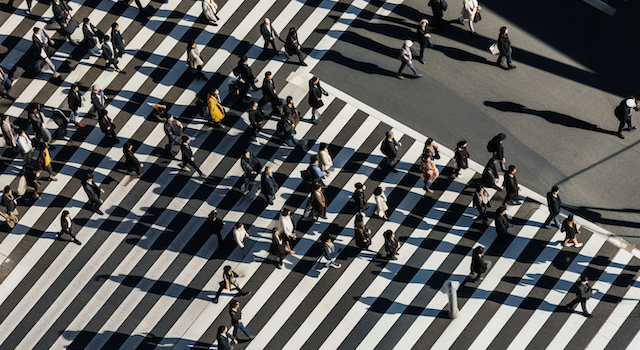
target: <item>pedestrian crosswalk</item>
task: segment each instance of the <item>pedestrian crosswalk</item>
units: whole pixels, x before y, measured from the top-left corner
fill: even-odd
[[[578,239],[586,244],[580,248],[562,248],[563,232],[540,228],[549,212],[539,196],[523,187],[524,204],[510,207],[513,238],[498,240],[493,222],[479,222],[471,200],[482,169],[475,163],[455,178],[453,152],[441,146],[442,158],[435,162],[441,174],[428,194],[422,188],[420,157],[427,137],[322,82],[329,95],[324,100],[321,123],[311,124],[307,82],[318,62],[363,11],[385,17],[401,1],[373,2],[362,0],[243,0],[218,2],[219,27],[208,26],[201,18],[200,1],[150,1],[154,10],[150,17],[138,16],[138,9],[113,1],[72,1],[78,16],[86,16],[102,30],[117,21],[128,47],[119,64],[127,74],[104,71],[102,58],[85,57],[86,49],[62,42],[53,60],[63,78],[57,81],[46,74],[20,79],[11,92],[16,101],[0,100],[0,111],[16,119],[24,118],[24,107],[34,99],[46,106],[66,108],[66,94],[71,83],[99,84],[110,97],[107,109],[118,128],[118,139],[133,141],[145,175],[140,179],[125,175],[121,148],[112,146],[92,120],[85,118],[87,128],[75,129],[70,141],[58,142],[52,156],[58,181],[45,184],[40,201],[21,200],[19,225],[0,236],[0,349],[215,349],[218,325],[229,325],[228,304],[234,296],[225,292],[217,304],[212,303],[225,265],[232,265],[242,287],[253,292],[242,298],[243,322],[256,339],[237,345],[244,349],[349,349],[542,348],[635,349],[638,343],[639,257],[637,250],[623,249],[586,224]],[[294,135],[309,146],[308,152],[284,144],[276,132],[277,117],[270,117],[253,144],[244,132],[249,123],[245,104],[228,94],[238,56],[245,54],[257,78],[272,71],[280,97],[292,96],[303,117]],[[152,103],[164,103],[183,122],[205,179],[192,178],[162,151],[166,141],[162,124],[149,117]],[[301,220],[312,187],[299,176],[323,142],[328,144],[334,163],[326,182],[327,218],[313,222]],[[355,209],[350,199],[357,182],[365,184],[371,204],[373,188],[381,187],[389,199],[390,219],[366,218],[373,235],[369,250],[358,250],[353,242]],[[308,67],[291,64],[283,54],[265,60],[258,24],[268,16],[279,33],[296,26]],[[239,159],[245,148],[272,168],[279,187],[273,206],[261,199],[258,187],[244,196],[240,191],[242,170]],[[17,10],[0,27],[7,50],[1,65],[21,64],[25,41],[36,21]],[[290,208],[297,223],[298,240],[279,270],[270,255],[271,233],[282,207]],[[216,87],[229,110],[223,131],[209,127],[199,116],[195,102]],[[595,317],[590,320],[563,307],[573,298],[572,286],[582,273],[589,276],[598,292],[587,304]],[[79,182],[89,170],[106,191],[102,217],[84,208],[86,197]],[[186,65],[186,43],[194,38],[201,52],[208,81],[193,80]],[[494,264],[480,283],[469,280],[471,252],[476,245],[484,246],[486,258]],[[397,172],[389,172],[379,145],[389,129],[401,143]],[[69,210],[82,246],[56,240],[61,211]],[[331,235],[339,252],[340,269],[325,269],[319,237],[324,235]],[[0,184],[14,183],[23,160],[5,149]],[[382,233],[391,229],[403,244],[397,260],[385,260]],[[458,283],[459,318],[447,318],[448,298],[443,288],[450,281]],[[225,224],[222,242],[209,233],[205,218],[214,207]],[[244,222],[250,235],[243,250],[236,246],[230,231],[235,222]],[[505,193],[488,190],[494,211],[502,202]],[[41,3],[33,9],[47,15]],[[261,97],[260,91],[251,93],[254,101]],[[81,115],[91,106],[86,100]]]

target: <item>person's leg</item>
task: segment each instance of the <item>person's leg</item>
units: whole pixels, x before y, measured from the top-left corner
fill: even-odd
[[[433,48],[434,46],[431,39],[430,38],[426,38],[428,45],[429,48]]]
[[[277,54],[278,52],[277,47],[276,49],[275,41],[273,40],[271,40],[269,41],[273,48],[274,52],[274,54]]]
[[[575,299],[568,304],[567,303],[567,308],[571,309],[571,310],[575,309],[575,308],[580,301],[577,297],[576,299]]]
[[[419,60],[423,60],[424,56],[425,45],[424,45],[421,43],[420,45],[419,54],[417,58]]]
[[[253,338],[246,328],[244,326],[242,322],[240,322],[238,326],[240,330],[242,330],[245,335],[249,338]]]
[[[237,336],[239,329],[239,325],[240,324],[236,325],[232,328],[234,328],[233,333],[233,337],[236,338],[237,338]]]
[[[407,62],[403,60],[400,61],[402,62],[397,74],[398,76],[402,76],[402,71],[407,64]]]
[[[556,214],[553,219],[554,219],[555,224],[557,228],[561,228],[561,224],[559,218],[558,219],[558,214]]]
[[[198,165],[196,165],[195,161],[189,161],[188,165],[189,164],[192,165],[197,173],[201,176],[203,176],[204,175],[202,171],[200,169]]]
[[[313,107],[312,110],[312,120],[319,120],[321,116],[319,112],[318,108]]]
[[[546,219],[543,225],[543,227],[544,227],[548,226],[555,216],[553,213],[550,213]]]
[[[510,68],[514,66],[512,62],[512,50],[509,50],[506,54],[507,64]]]
[[[489,166],[493,173],[495,179],[498,179],[498,172],[496,166],[496,162],[494,159],[489,165]]]
[[[473,20],[469,19],[468,22],[469,20],[469,25],[471,33],[475,33],[474,25]]]
[[[592,315],[588,312],[586,304],[587,300],[588,299],[582,299],[580,302],[583,312],[583,313],[585,316],[589,316]]]

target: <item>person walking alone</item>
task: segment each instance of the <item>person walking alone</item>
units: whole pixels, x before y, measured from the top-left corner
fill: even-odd
[[[329,235],[324,235],[322,242],[323,244],[323,255],[327,261],[324,266],[338,269],[342,265],[336,262],[336,249]]]
[[[398,251],[401,246],[399,242],[396,238],[392,230],[386,230],[383,235],[385,239],[385,245],[384,245],[386,253],[386,258],[390,260],[397,260],[396,255],[400,255]]]
[[[254,339],[245,327],[242,321],[242,314],[239,301],[233,299],[230,304],[229,313],[231,317],[232,326],[234,327],[233,336],[237,338],[238,330],[242,330],[245,335],[249,338],[250,341]]]
[[[219,17],[217,15],[217,11],[218,7],[214,0],[203,0],[202,3],[203,15],[204,13],[205,17],[209,23],[210,24],[214,26],[218,26],[216,20],[219,20]]]
[[[223,230],[224,223],[222,220],[217,218],[217,213],[216,209],[213,209],[209,214],[207,220],[207,221],[211,234],[215,234],[217,237],[219,246],[225,245],[222,237],[221,234],[222,228]]]
[[[494,173],[497,174],[497,169],[494,165],[499,163],[502,171],[506,173],[506,166],[505,168],[506,160],[504,154],[504,149],[503,142],[506,138],[506,135],[504,133],[500,133],[494,137],[489,141],[488,146],[488,150],[492,153],[494,168]]]
[[[15,151],[19,150],[18,149],[18,143],[17,145],[19,129],[15,124],[13,124],[10,120],[8,115],[1,114],[2,124],[2,133],[5,140],[5,148],[11,148]]]
[[[500,27],[500,32],[498,40],[498,48],[500,53],[498,57],[497,64],[505,69],[515,69],[516,67],[512,62],[512,49],[509,37],[508,36],[508,31],[507,27]],[[506,58],[506,66],[503,60],[503,58]]]
[[[632,126],[631,120],[632,108],[636,111],[640,111],[640,103],[632,96],[630,96],[621,101],[621,103],[615,108],[614,112],[619,121],[619,127],[616,135],[622,139],[626,138],[621,133],[623,130],[628,131],[632,131],[636,130],[636,126]],[[627,124],[627,128],[623,127]]]
[[[583,247],[583,243],[578,243],[576,236],[581,232],[577,227],[577,225],[574,220],[574,216],[569,214],[568,218],[563,221],[562,225],[561,232],[565,232],[566,237],[562,244],[563,247],[569,247],[574,246],[577,248]]]
[[[213,303],[218,303],[220,296],[223,290],[230,290],[233,285],[238,292],[237,296],[242,296],[247,295],[251,293],[250,291],[243,292],[239,286],[236,280],[238,274],[232,270],[232,266],[226,265],[223,269],[223,280],[219,284],[220,286],[215,296],[212,300]]]
[[[93,174],[89,173],[86,175],[86,179],[83,183],[83,187],[89,199],[89,204],[91,204],[92,210],[99,215],[105,214],[100,210],[100,207],[103,202],[104,201],[100,198],[102,194],[106,192],[96,184],[93,179]]]
[[[417,78],[422,77],[422,74],[419,74],[415,68],[412,63],[412,55],[411,48],[414,42],[410,40],[406,40],[401,50],[400,55],[401,64],[399,69],[397,73],[397,79],[404,79],[402,71],[406,65],[414,72],[414,77]]]
[[[327,220],[326,211],[326,205],[327,207],[326,199],[322,191],[322,187],[316,183],[312,192],[310,201],[312,210],[311,209],[311,214],[316,221],[320,217]]]
[[[417,29],[416,33],[417,41],[420,45],[420,49],[418,57],[416,58],[420,63],[425,64],[424,55],[424,51],[426,47],[433,48],[433,44],[431,40],[431,36],[429,27],[429,23],[427,19],[422,19]]]
[[[111,40],[111,38],[107,35],[104,36],[104,41],[102,45],[102,55],[105,61],[105,69],[110,69],[110,66],[113,65],[116,72],[120,73],[121,69],[118,66],[118,61],[117,57],[119,52],[117,48]]]
[[[472,34],[477,35],[477,33],[474,28],[474,22],[476,22],[476,17],[478,12],[481,8],[479,4],[478,5],[478,0],[463,0],[463,6],[461,12],[461,16],[457,19],[463,26],[467,22],[469,22],[469,26]]]
[[[283,261],[285,257],[289,254],[290,248],[287,241],[283,238],[277,228],[273,228],[272,233],[272,241],[270,251],[277,259],[277,263],[276,268],[281,269],[283,265]]]
[[[204,64],[200,56],[196,43],[194,39],[191,39],[187,46],[187,60],[189,67],[192,71],[195,70],[197,74],[196,75],[196,79],[208,80],[202,71]]]
[[[128,174],[132,174],[134,172],[138,174],[138,178],[142,177],[141,169],[144,165],[137,159],[134,153],[133,146],[132,142],[126,141],[123,147],[123,151]]]
[[[13,194],[10,186],[6,184],[2,197],[2,205],[6,207],[6,221],[8,225],[11,229],[17,224],[19,220],[17,216],[18,215],[17,204],[17,200]]]
[[[430,0],[428,4],[429,7],[431,7],[433,15],[434,27],[443,33],[447,32],[446,31],[443,25],[442,19],[443,17],[443,12],[445,9],[441,0]]]
[[[433,160],[432,152],[428,151],[422,155],[421,162],[420,171],[421,169],[423,175],[424,183],[423,189],[429,193],[434,193],[431,187],[436,178],[439,176],[439,172]]]
[[[278,186],[272,172],[272,170],[270,167],[266,167],[264,172],[262,173],[261,182],[261,192],[264,196],[265,200],[269,205],[274,205],[273,201],[276,193],[278,189]]]
[[[237,339],[230,334],[227,327],[223,325],[218,327],[218,333],[216,337],[218,349],[221,350],[234,350],[236,345],[238,344]]]
[[[367,249],[371,244],[371,240],[370,236],[371,234],[371,230],[365,226],[364,222],[364,218],[362,214],[357,214],[354,223],[355,227],[354,238],[357,246],[361,249]]]
[[[391,172],[397,173],[399,171],[395,169],[398,162],[397,155],[398,157],[398,151],[402,144],[394,138],[394,134],[391,130],[386,132],[386,138],[382,142],[380,150],[385,156],[387,160],[387,165]]]
[[[264,18],[264,22],[260,26],[260,32],[265,42],[262,54],[266,54],[269,45],[273,46],[274,55],[277,55],[279,51],[277,49],[275,45],[275,38],[277,38],[284,43],[284,41],[273,27],[270,20],[268,18]]]
[[[365,185],[359,182],[355,184],[355,191],[352,196],[352,198],[355,204],[357,213],[365,213],[363,212],[367,210],[371,207],[367,204],[364,192],[366,188],[366,186]]]
[[[312,109],[312,114],[311,123],[319,123],[321,116],[319,110],[324,104],[322,100],[322,95],[327,96],[328,94],[320,85],[319,78],[314,76],[310,79],[309,84],[309,104]]]
[[[180,145],[182,137],[183,130],[183,126],[181,122],[176,119],[173,115],[169,114],[166,121],[164,125],[164,130],[168,140],[165,146],[165,150],[171,153],[173,158],[177,153],[172,150],[174,145]]]
[[[82,104],[83,97],[79,92],[79,88],[78,83],[71,84],[67,98],[67,102],[70,110],[70,118],[69,116],[70,121],[81,128],[85,126],[77,121],[79,116],[78,111]]]
[[[218,89],[213,88],[208,94],[207,97],[207,106],[209,113],[209,121],[213,123],[213,127],[216,129],[223,130],[227,128],[220,122],[226,117],[226,112],[222,104]]]
[[[297,36],[297,32],[295,28],[291,27],[288,35],[285,42],[285,50],[289,56],[297,55],[299,60],[299,64],[302,66],[307,66],[307,64],[303,62],[303,57],[301,51],[301,47]]]
[[[232,233],[237,245],[242,249],[243,249],[245,245],[244,242],[245,238],[249,238],[249,235],[244,227],[243,223],[237,222],[232,230]]]
[[[123,57],[123,56],[125,52],[125,45],[126,41],[125,40],[122,36],[121,32],[120,32],[118,23],[114,22],[111,27],[111,39],[113,43],[113,46],[117,49],[116,52],[116,57],[119,58]]]
[[[561,225],[558,216],[560,213],[562,203],[558,194],[560,189],[556,186],[553,186],[550,192],[547,193],[547,198],[548,208],[550,213],[545,221],[543,226],[546,230],[551,228],[549,225],[553,219],[554,225],[557,228],[561,228]]]
[[[454,174],[458,177],[462,177],[462,174],[459,172],[463,169],[468,169],[468,159],[470,156],[466,148],[467,144],[466,140],[461,140],[463,141],[458,142],[457,147],[454,153],[454,156],[456,164],[456,168]]]
[[[483,186],[478,186],[474,195],[473,199],[473,203],[474,207],[478,210],[479,214],[478,219],[487,222],[488,220],[487,212],[487,208],[491,208],[488,195],[486,191]]]
[[[81,245],[82,244],[76,237],[73,232],[72,227],[72,221],[70,217],[69,211],[65,210],[64,210],[61,215],[61,231],[57,234],[56,235],[56,240],[63,240],[62,237],[63,234],[67,234],[71,237],[71,241],[77,244],[77,245]]]
[[[117,144],[120,142],[116,135],[115,131],[116,127],[112,120],[108,115],[106,108],[100,115],[98,121],[99,121],[100,129],[104,132],[105,136],[113,140],[113,142]]]
[[[508,230],[511,225],[508,220],[506,213],[506,207],[503,205],[498,208],[496,212],[496,216],[494,220],[495,222],[495,229],[499,240],[502,240],[510,236]]]
[[[389,220],[386,213],[389,208],[387,202],[387,198],[383,191],[382,187],[377,187],[374,191],[374,195],[376,206],[373,214],[385,220]]]
[[[471,265],[471,270],[475,275],[473,282],[484,280],[482,274],[486,273],[491,266],[491,261],[485,261],[483,258],[484,248],[481,246],[477,246],[479,247],[474,248],[473,253]]]
[[[244,182],[243,183],[244,189],[242,190],[243,194],[247,194],[251,189],[256,176],[259,174],[262,168],[262,164],[258,160],[257,158],[248,151],[246,151],[241,158],[241,165],[244,174],[243,177]]]
[[[92,91],[91,96],[92,107],[89,113],[87,113],[94,115],[98,120],[102,114],[106,112],[106,105],[107,97],[102,90],[98,84],[94,84],[92,87]]]
[[[583,315],[588,318],[593,317],[591,313],[587,310],[587,306],[586,304],[587,300],[591,298],[591,296],[595,294],[597,290],[593,290],[589,284],[587,276],[583,275],[580,278],[580,283],[577,285],[575,293],[577,297],[566,306],[570,311],[575,309],[578,303],[580,303],[583,311]]]
[[[519,192],[520,188],[516,176],[515,177],[516,169],[514,165],[510,165],[508,169],[508,173],[504,176],[504,182],[503,186],[506,190],[506,196],[504,200],[503,204],[518,205],[523,204],[519,199]]]
[[[190,171],[188,165],[192,165],[198,173],[200,177],[203,177],[204,175],[197,164],[196,165],[193,152],[189,144],[190,143],[190,139],[187,135],[183,135],[182,138],[181,150],[182,158],[182,169],[180,170],[186,171]]]
[[[281,103],[276,91],[275,84],[272,78],[272,73],[268,70],[265,75],[261,89],[264,96],[259,100],[258,104],[258,108],[262,110],[262,107],[267,103],[271,103],[272,110],[269,115],[271,116],[275,115],[280,117],[282,114],[279,108],[279,106]]]

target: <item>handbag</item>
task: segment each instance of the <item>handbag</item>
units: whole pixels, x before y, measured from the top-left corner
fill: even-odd
[[[500,53],[497,42],[495,42],[491,45],[490,45],[488,49],[489,51],[492,55],[496,55]]]
[[[481,12],[482,11],[478,10],[477,9],[476,14],[474,17],[473,22],[476,23],[480,21],[482,19]]]

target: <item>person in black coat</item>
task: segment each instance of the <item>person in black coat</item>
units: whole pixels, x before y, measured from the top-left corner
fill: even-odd
[[[78,115],[78,111],[82,104],[82,97],[79,92],[79,88],[77,82],[71,85],[68,93],[67,100],[70,111],[70,121],[74,123],[77,127],[83,127],[85,126],[77,121]]]
[[[261,192],[264,196],[265,200],[268,204],[273,205],[273,200],[275,196],[278,186],[274,177],[273,176],[271,167],[266,167],[264,172],[262,173],[261,182]]]
[[[484,249],[482,246],[477,246],[473,251],[471,266],[471,271],[477,276],[473,279],[473,283],[483,279],[482,275],[487,272],[491,265],[491,261],[484,261],[483,257]]]
[[[468,169],[468,159],[470,156],[466,148],[467,144],[466,140],[461,140],[463,141],[458,142],[457,147],[454,153],[454,156],[456,164],[456,168],[454,173],[456,177],[460,177],[463,175],[459,172],[463,169]]]
[[[216,235],[218,239],[218,242],[219,246],[224,245],[224,242],[221,235],[221,232],[223,228],[224,224],[222,220],[217,218],[217,213],[216,209],[213,209],[209,214],[207,220],[208,225],[211,233]]]
[[[113,23],[111,27],[112,28],[111,35],[111,39],[113,43],[113,44],[117,50],[116,57],[119,57],[117,58],[123,57],[123,55],[125,51],[125,40],[122,36],[119,30],[119,26],[118,23]]]
[[[504,147],[502,141],[506,139],[506,135],[504,133],[500,133],[490,140],[490,147],[492,154],[493,160],[494,160],[493,164],[495,173],[497,174],[497,169],[494,165],[499,163],[502,171],[506,173],[506,166],[505,168],[506,160],[504,154]]]
[[[357,246],[361,249],[367,249],[371,244],[371,240],[370,236],[371,234],[371,230],[365,226],[364,222],[364,218],[362,214],[357,214],[355,219],[354,236],[355,241]]]
[[[99,50],[97,47],[100,42],[101,44],[104,34],[99,30],[91,23],[89,18],[84,18],[82,27],[84,39],[83,41],[89,50],[90,54],[95,56],[99,56]]]
[[[106,103],[107,97],[102,90],[99,85],[95,84],[92,87],[91,100],[92,104],[92,108],[88,114],[93,115],[98,118],[103,114],[106,113]]]
[[[508,29],[505,27],[500,27],[500,34],[498,40],[497,39],[498,44],[498,48],[500,53],[498,57],[497,64],[503,68],[508,69],[513,69],[517,67],[512,63],[512,49],[509,37],[508,36]],[[503,61],[503,57],[506,58],[507,64],[506,62],[506,66]]]
[[[119,141],[115,133],[116,127],[105,109],[98,119],[101,131],[106,135],[104,136],[111,138],[118,145]]]
[[[442,22],[443,14],[443,9],[441,0],[430,0],[428,4],[429,7],[431,7],[433,15],[433,22],[434,28],[436,28],[442,32],[446,32]]]
[[[358,213],[362,213],[371,207],[366,203],[364,192],[366,188],[366,186],[365,185],[359,182],[354,185],[356,189],[352,197],[356,206],[356,210]]]
[[[632,126],[631,119],[632,110],[639,111],[640,109],[640,103],[632,96],[630,96],[621,101],[621,103],[615,108],[614,112],[619,121],[619,127],[616,135],[622,139],[626,138],[620,132],[624,130],[627,131],[631,131],[636,130],[636,126]],[[627,124],[627,128],[623,127]]]
[[[102,193],[106,192],[98,186],[93,180],[93,176],[91,173],[87,173],[86,179],[83,183],[83,188],[89,198],[89,204],[91,204],[93,211],[99,215],[103,215],[103,212],[99,209],[103,201],[100,197]]]
[[[416,59],[423,64],[425,64],[424,57],[424,51],[426,47],[433,48],[433,44],[431,40],[431,36],[429,27],[429,23],[427,19],[422,19],[417,29],[416,33],[417,41],[420,46],[419,55]]]
[[[383,235],[385,239],[385,243],[384,247],[386,252],[386,258],[390,260],[397,260],[398,251],[400,247],[400,244],[391,230],[386,230]]]
[[[45,31],[37,27],[33,28],[34,33],[32,36],[32,43],[35,51],[35,55],[39,57],[41,51],[44,51],[47,57],[51,57],[55,54],[56,48],[52,47],[55,43],[49,36]]]
[[[58,24],[60,26],[59,33],[68,39],[68,41],[74,45],[80,45],[77,41],[70,37],[77,28],[79,23],[71,17],[71,9],[66,1],[62,0],[55,0],[51,2],[53,15],[55,20]]]
[[[114,67],[116,72],[120,73],[121,71],[117,64],[118,62],[117,58],[118,50],[112,42],[111,43],[111,39],[108,35],[104,35],[104,41],[102,47],[102,55],[105,61],[105,69],[109,69],[112,64]]]
[[[319,78],[315,77],[310,78],[309,85],[309,104],[312,109],[312,117],[311,121],[316,123],[320,121],[321,116],[319,110],[324,104],[322,100],[322,96],[328,94],[320,85]]]
[[[576,236],[581,232],[577,227],[573,215],[569,215],[562,223],[561,232],[564,232],[566,235],[565,239],[562,244],[563,247],[569,247],[574,246],[577,248],[583,247],[583,243],[578,243]]]
[[[248,64],[248,57],[244,54],[240,59],[236,68],[236,70],[239,74],[239,78],[240,77],[244,83],[241,89],[238,96],[245,97],[250,86],[254,91],[259,91],[255,83],[257,80],[253,74],[251,68]]]
[[[17,199],[15,198],[9,185],[6,185],[2,196],[2,205],[6,207],[6,219],[7,223],[12,229],[19,220],[17,217],[18,213],[17,208]]]
[[[580,303],[583,311],[583,315],[588,318],[594,317],[588,311],[586,306],[586,302],[596,291],[592,289],[588,283],[588,278],[583,274],[580,278],[580,282],[575,289],[576,297],[574,300],[569,303],[566,307],[571,310],[575,309],[578,303]]]
[[[550,192],[547,193],[547,198],[548,208],[550,213],[544,223],[543,227],[546,229],[552,228],[549,225],[553,219],[556,228],[560,228],[561,226],[558,216],[560,213],[562,203],[558,194],[560,189],[556,186],[553,186]]]
[[[389,166],[391,172],[399,172],[395,168],[399,160],[397,159],[399,147],[401,146],[401,143],[395,139],[392,131],[386,131],[386,137],[383,141],[381,145],[381,151],[385,156],[387,160],[388,168]]]
[[[283,117],[281,117],[278,121],[276,129],[276,134],[282,134],[283,142],[290,147],[295,147],[299,141],[295,139],[294,135],[295,133],[294,125],[292,123],[291,119]]]
[[[71,237],[71,241],[81,246],[81,242],[77,239],[72,230],[72,221],[71,221],[69,212],[66,210],[64,210],[61,215],[61,230],[56,236],[56,240],[63,240],[62,237],[63,234],[67,234]]]
[[[502,191],[502,188],[498,186],[495,182],[498,178],[498,176],[493,159],[490,159],[484,169],[482,175],[481,182],[483,187],[492,188],[496,189],[498,191]]]
[[[503,186],[506,190],[506,196],[504,200],[503,204],[518,205],[523,204],[518,200],[520,187],[519,187],[517,179],[515,175],[516,171],[516,166],[510,165],[507,173],[504,178],[504,182]]]
[[[218,349],[221,350],[233,350],[235,349],[234,345],[239,344],[236,338],[228,332],[228,328],[222,324],[218,329],[218,333],[216,337],[217,341]]]
[[[248,114],[250,123],[248,131],[252,142],[256,142],[256,137],[262,129],[263,125],[266,123],[266,119],[264,115],[258,106],[258,103],[252,100],[250,109],[248,110]]]
[[[506,207],[503,205],[497,209],[496,213],[495,222],[495,226],[496,232],[498,236],[498,239],[504,239],[510,235],[508,231],[510,225],[506,216]]]
[[[135,156],[133,148],[133,144],[128,141],[124,144],[123,151],[125,158],[125,163],[127,167],[127,172],[130,174],[134,172],[138,174],[139,179],[142,175],[141,168],[144,166]]]
[[[303,62],[303,57],[300,49],[301,47],[297,36],[297,32],[295,28],[291,27],[288,35],[285,42],[285,50],[289,56],[297,55],[299,59],[299,64],[302,66],[307,66],[307,64]]]
[[[269,71],[267,71],[263,80],[262,90],[263,96],[258,102],[258,106],[261,110],[266,103],[270,102],[272,109],[270,116],[274,115],[281,116],[281,112],[278,106],[281,104],[275,86],[275,84],[272,78],[272,73]]]
[[[44,114],[42,112],[41,108],[42,106],[38,103],[34,102],[29,105],[28,118],[36,138],[39,142],[43,142],[50,145],[53,140],[50,132],[45,126]],[[49,147],[52,149],[55,149],[54,145]]]
[[[273,233],[271,246],[270,251],[277,259],[277,268],[280,269],[282,268],[284,259],[289,253],[290,249],[286,240],[281,236],[279,231],[275,228],[273,228]]]
[[[196,164],[194,156],[190,146],[189,147],[190,139],[188,136],[184,135],[182,137],[181,151],[182,157],[182,169],[180,170],[186,171],[190,171],[188,165],[192,165],[201,177],[205,175]]]
[[[263,23],[260,26],[260,31],[262,36],[265,41],[263,51],[264,54],[268,50],[268,46],[271,45],[274,51],[274,54],[278,54],[278,51],[275,45],[275,38],[278,38],[281,42],[285,42],[283,41],[278,33],[273,27],[269,19],[265,18]]]
[[[262,168],[262,164],[258,160],[257,158],[248,151],[246,151],[241,158],[241,165],[244,174],[243,178],[244,182],[244,194],[249,192],[253,184],[254,179],[260,172]]]

